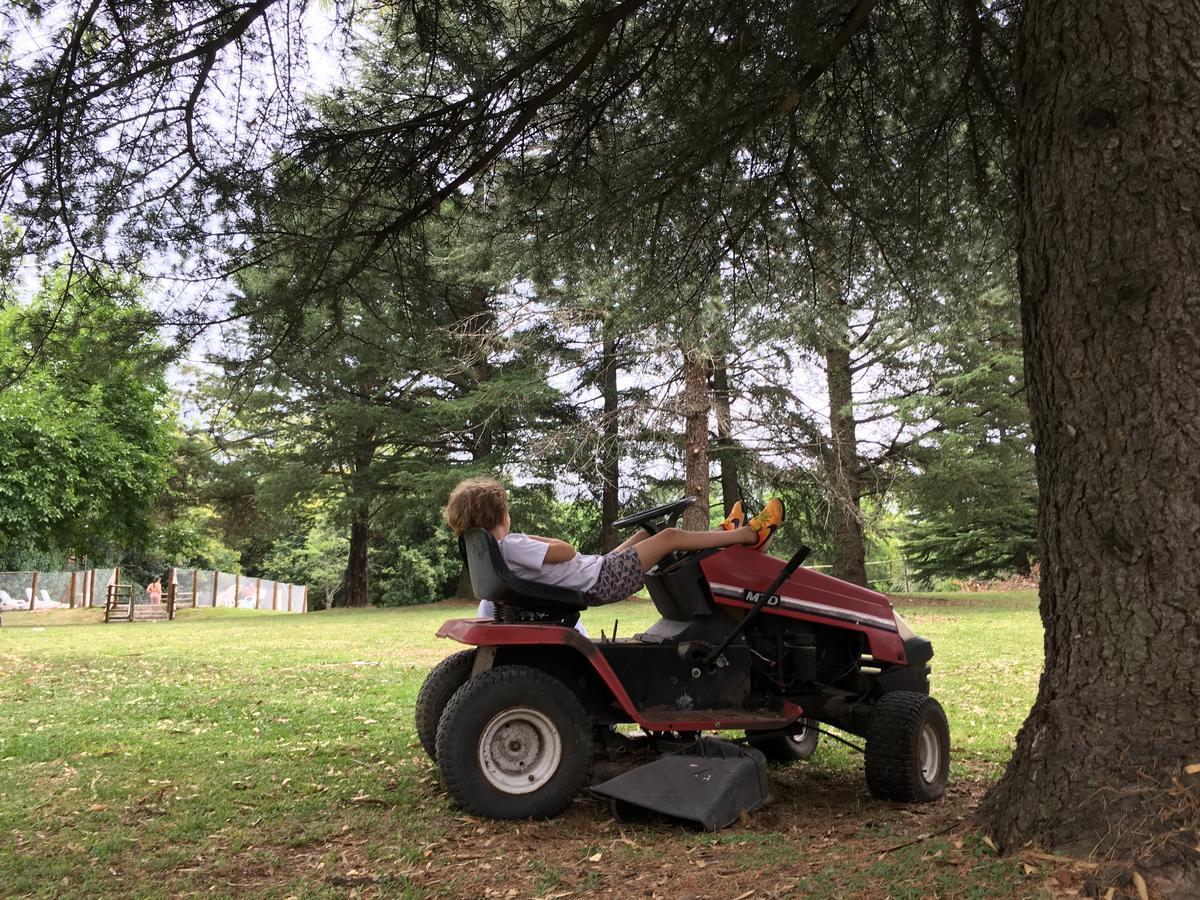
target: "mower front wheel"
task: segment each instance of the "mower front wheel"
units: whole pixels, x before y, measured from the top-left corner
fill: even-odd
[[[865,761],[866,777],[871,794],[881,799],[905,802],[930,802],[943,796],[948,779],[950,760],[950,739],[948,722],[941,706],[933,697],[916,692],[896,691],[884,695],[877,701],[868,721]]]
[[[430,758],[436,760],[436,739],[440,718],[451,697],[470,677],[476,654],[475,648],[457,652],[439,662],[430,672],[420,690],[417,698],[414,718],[420,743]]]
[[[754,732],[747,732],[747,743],[764,754],[769,761],[786,765],[795,762],[809,759],[815,752],[819,736],[816,722],[808,719],[801,719],[799,728],[792,735],[776,736],[765,738],[755,738]]]
[[[592,761],[591,722],[576,696],[562,682],[539,670],[514,664],[493,669],[467,681],[453,696],[443,712],[437,734],[437,760],[450,793],[465,811],[488,818],[505,819],[549,818],[563,811],[583,787]]]

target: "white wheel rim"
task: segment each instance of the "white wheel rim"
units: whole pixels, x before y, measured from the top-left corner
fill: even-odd
[[[558,730],[548,717],[534,708],[516,707],[502,711],[492,718],[484,729],[478,744],[478,762],[483,775],[493,787],[510,794],[529,794],[539,789],[551,779],[559,767],[562,756],[562,740]]]
[[[790,735],[790,740],[797,745],[803,744],[807,736],[809,726],[805,725],[800,728],[800,730]]]
[[[932,724],[925,724],[920,734],[918,747],[921,776],[927,784],[931,784],[938,780],[941,766],[941,750],[937,732]]]

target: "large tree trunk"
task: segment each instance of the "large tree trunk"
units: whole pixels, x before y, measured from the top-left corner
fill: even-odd
[[[705,530],[709,528],[709,440],[708,421],[711,405],[708,381],[709,361],[698,349],[689,349],[684,353],[682,410],[685,421],[685,492],[697,498],[697,502],[687,509],[683,515],[682,526],[690,530]]]
[[[341,607],[364,607],[369,605],[369,578],[368,557],[370,538],[370,519],[369,502],[363,501],[353,512],[351,523],[350,545],[346,568],[338,594]]]
[[[1194,4],[1033,0],[1022,23],[1018,97],[1019,255],[1027,380],[1037,452],[1042,615],[1045,626],[1045,666],[1035,706],[1018,737],[1015,756],[980,810],[981,821],[1004,848],[1018,849],[1027,841],[1076,853],[1112,854],[1153,869],[1166,896],[1200,897],[1200,864],[1196,843],[1200,787],[1184,766],[1200,762],[1200,286],[1196,260],[1200,239],[1200,173],[1195,142],[1200,131],[1200,17]]]
[[[831,529],[832,573],[835,577],[866,587],[865,550],[860,512],[861,494],[850,351],[847,331],[839,328],[829,341],[825,353],[827,384],[830,407],[830,447],[824,457],[828,487],[831,497]]]
[[[369,605],[369,549],[371,533],[370,492],[366,484],[367,475],[374,461],[376,429],[372,426],[361,426],[356,431],[356,445],[353,455],[353,469],[349,489],[356,502],[352,512],[350,542],[346,568],[337,594],[338,605],[346,607],[364,607]]]
[[[716,449],[719,465],[724,513],[727,517],[735,503],[740,497],[739,478],[735,443],[732,426],[731,399],[726,361],[722,357],[713,363],[713,400],[717,429]]]
[[[603,341],[601,363],[601,386],[603,401],[603,416],[600,455],[601,499],[602,526],[601,535],[602,549],[606,552],[616,547],[622,538],[612,524],[618,518],[619,508],[620,445],[617,370],[617,343],[615,339],[607,338]]]
[[[464,564],[460,569],[454,593],[454,599],[460,599],[476,600],[476,599],[468,568]]]

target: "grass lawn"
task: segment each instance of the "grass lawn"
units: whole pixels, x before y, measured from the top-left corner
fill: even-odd
[[[545,823],[493,823],[465,817],[449,800],[411,725],[414,699],[429,666],[457,647],[432,636],[443,619],[472,614],[473,607],[450,603],[400,610],[341,611],[293,615],[227,610],[183,610],[175,623],[98,624],[99,612],[83,610],[4,614],[0,642],[0,896],[164,896],[182,894],[277,896],[636,896],[1021,897],[1053,894],[1052,866],[997,858],[965,824],[972,808],[1011,752],[1015,733],[1032,702],[1041,665],[1041,630],[1033,593],[898,597],[896,605],[918,632],[935,641],[933,692],[947,708],[953,735],[953,779],[945,801],[920,808],[877,802],[867,794],[858,755],[826,738],[811,762],[772,772],[776,803],[715,836],[663,825],[619,826],[600,803],[583,797],[561,818]],[[631,635],[658,618],[649,602],[629,602],[584,613],[589,630]]]

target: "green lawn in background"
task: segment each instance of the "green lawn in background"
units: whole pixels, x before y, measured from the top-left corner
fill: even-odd
[[[472,605],[447,603],[417,608],[286,614],[228,610],[183,610],[175,623],[95,624],[96,610],[5,613],[0,631],[0,895],[79,896],[197,893],[343,897],[354,880],[314,880],[313,870],[332,872],[340,862],[327,848],[340,840],[360,859],[386,869],[410,868],[424,860],[459,818],[417,742],[412,722],[413,700],[429,666],[458,646],[433,636],[443,619],[474,614]],[[1011,752],[1016,731],[1031,705],[1041,664],[1042,634],[1033,592],[898,597],[896,608],[935,645],[933,692],[947,709],[953,731],[954,779],[992,780]],[[585,612],[588,630],[630,636],[658,619],[653,606],[642,600]],[[826,740],[807,769],[814,777],[861,778],[861,760],[851,751]],[[419,896],[462,889],[452,878],[441,888],[416,887],[397,875],[382,893]],[[770,864],[757,838],[746,860]],[[697,834],[688,846],[702,847],[709,837]],[[597,806],[595,828],[607,818]]]

